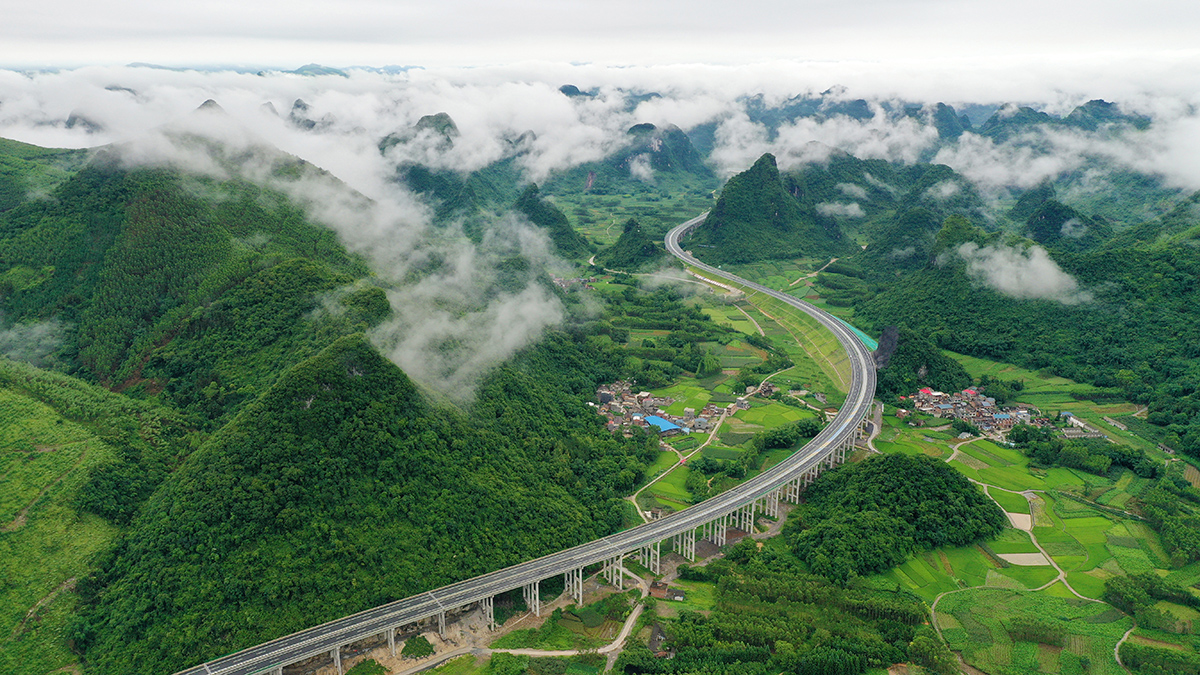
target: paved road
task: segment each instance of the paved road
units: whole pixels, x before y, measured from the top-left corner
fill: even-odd
[[[317,626],[181,671],[178,675],[249,675],[269,671],[402,626],[538,581],[630,552],[696,528],[763,497],[784,484],[803,476],[854,434],[869,412],[875,389],[874,361],[870,353],[852,331],[828,314],[792,296],[750,282],[695,260],[679,246],[679,239],[704,220],[703,214],[673,229],[666,237],[667,250],[689,265],[779,299],[811,315],[834,334],[846,350],[853,369],[850,391],[839,414],[810,442],[787,459],[745,483],[682,512],[566,550],[400,600]]]

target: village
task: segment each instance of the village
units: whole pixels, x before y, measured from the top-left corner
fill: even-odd
[[[1069,412],[1060,412],[1058,424],[1035,407],[1024,403],[1016,403],[1006,406],[999,406],[995,400],[974,387],[948,394],[925,387],[910,397],[900,396],[901,401],[908,401],[911,407],[897,409],[896,416],[901,419],[910,418],[916,411],[939,419],[960,420],[967,422],[987,435],[1002,438],[1017,424],[1029,424],[1040,428],[1057,426],[1060,435],[1068,439],[1081,439],[1086,438],[1103,439],[1107,437],[1104,433]],[[920,420],[912,420],[910,424],[921,426]]]
[[[667,414],[666,409],[674,403],[674,399],[667,397],[655,397],[649,391],[633,392],[633,383],[623,380],[598,387],[597,393],[598,403],[588,403],[597,407],[600,414],[606,418],[608,431],[614,432],[635,427],[646,428],[653,427],[661,436],[669,436],[697,431],[709,431],[719,419],[723,410],[731,414],[737,410],[750,408],[745,396],[722,407],[711,403],[698,411],[692,408],[685,408],[683,416]]]

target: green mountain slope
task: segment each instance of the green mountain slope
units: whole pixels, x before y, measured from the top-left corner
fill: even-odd
[[[661,189],[671,190],[700,189],[712,190],[717,187],[716,177],[693,145],[688,135],[674,125],[661,127],[651,124],[638,124],[627,130],[625,146],[600,161],[586,163],[552,175],[544,184],[545,193],[553,195],[586,194],[607,195],[623,195],[656,192]]]
[[[4,490],[0,492],[0,578],[5,580],[0,589],[0,673],[46,673],[74,666],[79,657],[70,650],[71,624],[78,603],[73,584],[91,571],[95,557],[110,549],[139,504],[200,436],[188,433],[175,413],[71,378],[0,357],[0,472],[4,477]]]
[[[856,303],[856,320],[877,327],[903,324],[942,347],[966,354],[1014,362],[1101,387],[1150,407],[1150,419],[1175,436],[1171,441],[1186,452],[1200,453],[1200,371],[1199,367],[1200,319],[1194,310],[1200,301],[1200,288],[1194,282],[1200,272],[1200,254],[1192,247],[1125,248],[1055,253],[1052,259],[1077,281],[1078,287],[1065,303],[1050,298],[1032,299],[1003,294],[987,284],[988,270],[1007,265],[1006,280],[1021,278],[1026,288],[1044,288],[1037,274],[1048,274],[1049,264],[1033,261],[1020,245],[1009,249],[1001,238],[990,238],[950,217],[938,235],[939,244],[925,266],[875,287],[877,294]],[[992,247],[990,255],[979,255],[980,247]],[[967,242],[976,248],[960,249]]]
[[[164,169],[126,169],[102,157],[61,183],[50,200],[29,200],[0,215],[0,307],[7,321],[28,323],[55,320],[68,327],[55,356],[68,370],[111,387],[141,395],[159,395],[196,415],[195,424],[210,425],[270,382],[268,372],[281,370],[342,336],[381,319],[382,292],[376,289],[371,311],[316,312],[323,295],[370,275],[365,263],[347,253],[331,230],[314,224],[284,196],[240,180],[217,181]],[[239,333],[237,340],[222,338],[221,330]],[[212,361],[227,366],[213,370]]]
[[[349,336],[293,368],[199,451],[156,493],[122,545],[80,591],[88,606],[79,627],[89,673],[166,672],[308,626],[606,534],[621,524],[620,492],[635,484],[656,450],[653,440],[639,435],[630,440],[610,436],[579,396],[562,387],[582,376],[588,397],[609,358],[565,336],[554,338],[488,380],[471,417],[426,403],[406,376],[359,336]]]
[[[773,156],[767,153],[748,170],[731,178],[710,213],[703,228],[699,228],[689,241],[695,254],[707,260],[720,263],[752,262],[758,260],[824,256],[847,249],[849,242],[832,219],[819,216],[813,208],[800,203],[785,189]]]
[[[596,263],[602,267],[626,271],[635,271],[647,265],[660,262],[665,254],[665,250],[657,237],[651,237],[634,218],[626,222],[622,234],[613,245],[596,256]]]
[[[565,215],[554,205],[541,197],[537,185],[529,185],[514,204],[514,210],[522,214],[535,226],[544,230],[554,244],[558,254],[569,259],[576,259],[587,256],[592,250],[587,241],[571,227]]]

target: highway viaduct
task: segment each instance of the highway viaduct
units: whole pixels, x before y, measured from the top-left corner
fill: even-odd
[[[448,613],[475,606],[481,608],[494,630],[494,596],[520,588],[531,611],[540,617],[539,582],[562,574],[566,590],[578,603],[582,603],[584,567],[600,564],[603,578],[622,589],[621,560],[630,555],[658,574],[664,541],[686,560],[693,560],[698,539],[724,546],[729,527],[751,532],[757,513],[777,517],[781,500],[797,503],[802,489],[822,471],[842,463],[862,431],[874,397],[876,378],[873,356],[854,333],[831,315],[790,295],[751,282],[698,261],[680,247],[679,240],[704,221],[704,214],[672,229],[666,237],[666,249],[685,264],[778,299],[814,317],[841,342],[851,365],[851,385],[843,407],[815,438],[782,462],[732,489],[681,512],[585,544],[393,602],[289,635],[181,671],[176,675],[229,675],[280,674],[286,666],[328,653],[340,674],[343,647],[363,640],[383,637],[395,654],[397,632],[407,625],[436,620],[439,632],[444,632]]]

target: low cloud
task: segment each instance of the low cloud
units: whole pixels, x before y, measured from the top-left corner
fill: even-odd
[[[961,193],[961,187],[956,181],[950,180],[946,180],[938,183],[926,190],[926,196],[930,197],[939,201],[943,201]]]
[[[1087,225],[1075,218],[1064,221],[1060,231],[1061,236],[1071,238],[1081,238],[1087,233],[1088,229]]]
[[[66,329],[63,323],[55,319],[41,322],[6,324],[3,313],[0,313],[0,355],[37,366],[46,365],[47,359],[62,343]]]
[[[868,194],[866,190],[860,186],[850,183],[838,183],[835,187],[845,195],[854,199],[863,200],[868,200]]]
[[[303,208],[313,220],[334,230],[348,250],[366,259],[388,296],[393,315],[369,335],[377,348],[415,380],[459,402],[471,401],[477,381],[492,367],[537,340],[547,328],[563,321],[564,305],[543,281],[546,271],[563,267],[544,232],[512,214],[485,225],[480,242],[471,241],[456,225],[434,226],[430,208],[401,186],[387,180],[390,169],[386,159],[372,147],[352,146],[345,151],[360,158],[356,172],[351,172],[370,197],[327,172],[282,153],[224,113],[202,113],[186,116],[138,139],[112,148],[126,164],[140,166],[173,166],[222,178],[241,177],[284,193]]]
[[[968,241],[957,248],[957,253],[967,264],[967,274],[997,291],[1012,298],[1053,300],[1065,305],[1073,305],[1092,301],[1092,293],[1080,288],[1078,282],[1070,275],[1061,269],[1044,248],[1037,246],[1026,248],[990,245],[983,247]]]
[[[654,181],[654,171],[651,165],[649,156],[645,154],[639,154],[632,159],[629,164],[629,171],[632,176],[644,182],[651,183]]]
[[[834,154],[845,153],[864,159],[880,159],[892,162],[916,163],[937,141],[937,131],[916,118],[890,115],[876,104],[873,117],[862,120],[838,114],[828,118],[801,118],[782,125],[776,130],[773,139],[766,126],[752,121],[746,113],[738,112],[723,119],[718,126],[711,160],[721,175],[731,175],[744,169],[763,154],[769,152],[775,155],[780,170],[789,170],[808,164],[827,162]]]
[[[838,203],[828,202],[816,204],[816,210],[822,215],[834,217],[861,218],[866,214],[860,205],[856,203]]]

